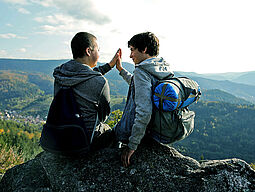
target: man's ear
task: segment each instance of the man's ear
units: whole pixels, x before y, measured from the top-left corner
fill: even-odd
[[[86,55],[89,56],[90,56],[91,52],[91,49],[89,48],[90,47],[86,48],[85,52],[86,50]]]
[[[141,52],[145,54],[147,51],[147,47],[145,47],[144,51]]]

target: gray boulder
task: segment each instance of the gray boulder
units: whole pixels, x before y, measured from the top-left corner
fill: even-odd
[[[32,160],[12,168],[7,171],[0,182],[0,191],[7,192],[20,192],[24,191],[29,192],[55,192],[62,191],[70,192],[93,191],[116,191],[120,192],[133,191],[166,191],[170,192],[187,191],[211,192],[218,191],[222,192],[233,191],[255,191],[255,172],[245,161],[238,159],[214,160],[199,162],[189,157],[184,156],[173,148],[150,141],[141,144],[132,157],[132,164],[127,168],[122,167],[120,160],[121,149],[113,148],[106,148],[96,152],[83,159],[75,159],[58,156],[45,152],[40,153]]]

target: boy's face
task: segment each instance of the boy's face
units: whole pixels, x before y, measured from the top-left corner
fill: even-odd
[[[140,63],[146,59],[147,59],[147,53],[146,55],[145,51],[141,52],[136,48],[132,46],[128,46],[130,47],[131,54],[130,52],[130,57],[133,61],[135,64],[139,64]]]

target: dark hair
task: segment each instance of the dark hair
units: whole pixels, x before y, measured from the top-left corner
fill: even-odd
[[[85,32],[78,32],[73,38],[71,42],[71,47],[74,60],[75,59],[79,57],[80,58],[81,58],[85,56],[85,51],[88,47],[92,49],[93,51],[94,47],[93,40],[97,38],[93,35],[89,33]]]
[[[159,41],[158,39],[153,33],[149,32],[144,32],[146,33],[142,33],[134,35],[128,42],[128,47],[133,46],[133,47],[138,49],[139,53],[140,52],[144,51],[147,46],[147,50],[146,53],[150,55],[151,56],[158,56],[159,52]]]

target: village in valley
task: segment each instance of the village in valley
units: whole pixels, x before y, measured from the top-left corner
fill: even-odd
[[[30,116],[32,115],[28,116],[20,115],[17,111],[5,110],[4,111],[0,111],[0,119],[3,120],[10,120],[15,121],[19,123],[22,122],[29,123],[33,124],[38,125],[44,124],[46,121],[39,115],[35,116],[37,117]]]

